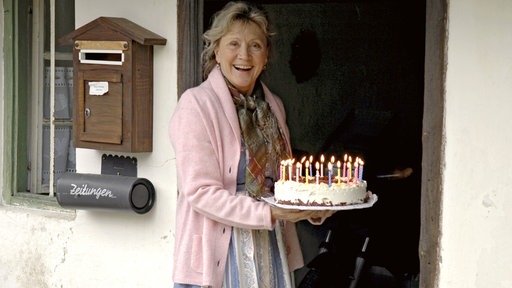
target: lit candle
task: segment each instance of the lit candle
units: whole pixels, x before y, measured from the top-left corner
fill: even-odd
[[[305,173],[306,179],[306,184],[310,183],[309,182],[309,171],[308,171],[310,166],[309,165],[309,161],[306,161],[306,169]]]
[[[283,181],[286,181],[287,174],[287,170],[288,162],[290,160],[286,160],[284,163],[283,168]]]
[[[318,161],[317,161],[315,165],[316,171],[316,183],[318,186],[319,182],[319,167],[320,165]]]
[[[284,160],[282,160],[280,164],[280,170],[279,168],[280,178],[278,179],[283,180],[283,170]]]
[[[347,182],[349,182],[351,177],[352,172],[351,169],[351,162],[348,162],[347,165]]]
[[[332,166],[333,166],[331,162],[329,162],[328,165],[328,186],[331,187],[332,183],[331,179],[332,175]]]
[[[356,158],[356,160],[354,164],[354,180],[356,180],[360,177],[358,177],[359,169],[358,170],[359,162],[359,158]]]
[[[301,168],[302,164],[301,166],[301,163],[297,162],[296,165],[296,182],[299,182],[299,177],[300,173],[299,172]]]
[[[347,154],[344,155],[343,170],[343,178],[347,177],[346,176],[346,168],[347,156],[348,158]]]
[[[320,160],[321,161],[320,166],[321,164],[320,169],[320,177],[323,177],[324,176],[323,169],[325,159],[323,154],[322,153]]]
[[[363,167],[364,163],[361,159],[360,161],[359,170],[359,181],[362,182],[363,182]]]
[[[352,158],[350,155],[348,158],[348,163],[350,163],[350,168],[351,168],[348,172],[347,170],[347,175],[348,179],[346,180],[350,180],[351,177],[352,179],[352,175],[353,169],[352,171],[353,166],[352,162]]]
[[[294,163],[294,159],[290,160],[289,159],[288,164],[289,176],[289,180],[292,181],[292,164]]]
[[[306,159],[306,156],[304,156],[301,160],[300,164],[301,162],[301,164],[299,172],[300,175],[302,175],[302,166],[304,163]]]
[[[341,162],[339,161],[337,161],[338,173],[337,180],[338,178],[338,184],[340,184],[341,178],[340,172],[341,170]]]
[[[313,156],[311,155],[309,159],[310,167],[309,166],[310,170],[310,176],[312,179],[313,175],[313,166],[312,168],[313,162]]]

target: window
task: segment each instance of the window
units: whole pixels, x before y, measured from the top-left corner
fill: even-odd
[[[59,45],[58,39],[74,30],[74,1],[64,0],[10,0],[4,2],[4,41],[5,48],[4,61],[5,81],[4,98],[5,124],[4,168],[7,172],[4,180],[8,191],[4,191],[4,196],[29,196],[38,195],[53,197],[57,179],[65,172],[75,172],[75,151],[72,141],[73,59],[72,55],[73,47]]]

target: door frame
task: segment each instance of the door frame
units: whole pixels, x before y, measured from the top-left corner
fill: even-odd
[[[442,170],[444,155],[444,115],[447,42],[447,0],[426,0],[424,99],[422,146],[421,220],[419,248],[420,266],[420,287],[436,288],[439,284],[440,262],[440,243],[442,211],[441,207],[443,175]],[[204,0],[178,0],[178,95],[182,94],[186,89],[197,85],[202,81],[201,60],[203,24]]]

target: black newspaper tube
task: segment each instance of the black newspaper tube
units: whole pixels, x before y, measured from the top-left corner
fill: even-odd
[[[153,185],[148,179],[134,177],[115,175],[91,174],[69,173],[65,173],[58,179],[57,184],[56,195],[59,205],[65,208],[84,209],[103,209],[130,210],[140,214],[147,213],[153,207],[155,199],[155,190]]]

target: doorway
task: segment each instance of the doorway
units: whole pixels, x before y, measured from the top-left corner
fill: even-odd
[[[422,287],[434,287],[437,277],[437,239],[439,223],[425,223],[425,219],[438,218],[440,196],[437,189],[437,181],[426,183],[425,177],[436,173],[440,157],[440,128],[436,119],[443,114],[438,106],[425,96],[427,91],[441,94],[442,68],[441,46],[443,25],[425,26],[430,22],[440,23],[446,10],[444,2],[395,0],[377,1],[365,0],[267,1],[258,1],[268,12],[277,33],[273,58],[264,79],[271,90],[282,98],[286,108],[294,152],[298,154],[339,153],[349,152],[363,155],[368,163],[367,180],[379,196],[380,214],[360,215],[354,216],[369,219],[380,218],[381,241],[374,240],[384,249],[396,239],[415,255],[407,253],[407,266],[415,265],[421,268]],[[179,1],[179,69],[178,90],[180,94],[186,89],[201,82],[199,57],[202,46],[200,35],[208,27],[212,13],[223,7],[227,1],[207,0]],[[384,182],[376,176],[392,174],[395,168],[409,167],[413,168],[414,178],[407,179],[408,183]],[[406,223],[394,228],[395,238],[384,239],[384,223],[393,224],[404,219]],[[421,135],[426,129],[430,129],[429,138]],[[388,258],[403,252],[399,251],[381,257]],[[429,203],[425,199],[425,191],[429,191]],[[407,213],[397,209],[406,207]],[[432,112],[425,116],[423,110]],[[397,261],[399,267],[405,261]],[[434,144],[425,149],[425,144]],[[437,77],[426,78],[431,74]]]

